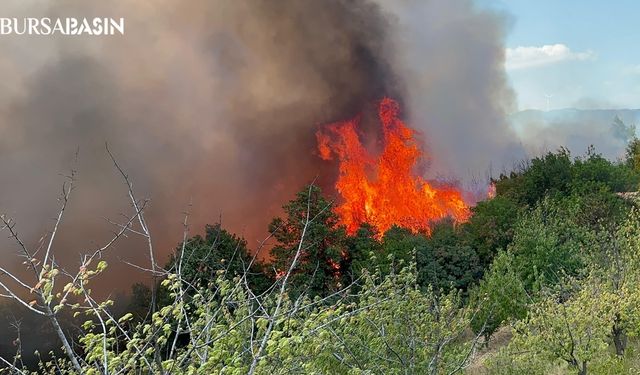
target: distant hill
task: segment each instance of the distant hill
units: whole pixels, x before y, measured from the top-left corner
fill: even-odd
[[[547,150],[553,150],[561,146],[567,147],[575,154],[583,154],[589,145],[594,145],[597,151],[610,158],[615,158],[622,155],[629,139],[638,134],[636,125],[640,125],[640,109],[561,109],[552,111],[526,110],[514,113],[510,117],[511,124],[520,137],[524,145],[531,151],[535,153]]]
[[[589,123],[597,122],[605,126],[611,125],[613,119],[617,116],[626,124],[636,124],[640,122],[640,109],[580,109],[568,108],[548,111],[534,110],[525,110],[514,113],[510,117],[514,124],[520,124],[533,121],[541,121],[549,123],[556,123],[561,124],[567,120],[576,121],[583,121]]]

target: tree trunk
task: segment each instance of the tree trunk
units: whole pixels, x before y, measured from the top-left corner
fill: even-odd
[[[612,335],[617,355],[620,356],[624,355],[625,350],[627,345],[627,337],[623,329],[620,325],[620,318],[617,313],[612,330]]]
[[[613,332],[613,339],[616,351],[616,355],[621,356],[623,356],[625,351],[627,342],[627,338],[623,331],[624,330],[619,329],[616,327],[614,327]]]
[[[52,310],[47,306],[48,317],[53,326],[56,333],[61,341],[63,345],[64,350],[71,362],[75,370],[80,374],[82,373],[82,368],[64,332]]]
[[[583,361],[582,363],[582,367],[578,369],[578,375],[587,375],[587,361]]]

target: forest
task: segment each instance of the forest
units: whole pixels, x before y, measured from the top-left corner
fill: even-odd
[[[24,246],[10,219],[2,215],[3,229],[22,246],[26,267],[33,271],[34,285],[3,269],[18,287],[29,290],[27,298],[3,280],[3,292],[28,314],[39,316],[53,327],[55,342],[51,353],[25,353],[18,328],[10,353],[3,348],[1,373],[152,374],[542,374],[607,374],[640,372],[640,215],[636,193],[640,180],[640,139],[629,142],[624,160],[610,161],[591,148],[578,158],[563,149],[537,157],[490,181],[496,192],[473,207],[468,221],[439,220],[422,233],[395,226],[382,234],[366,223],[350,235],[333,210],[333,201],[312,183],[304,188],[283,207],[283,214],[269,223],[270,245],[249,249],[247,241],[215,223],[206,227],[203,235],[189,236],[188,215],[184,219],[184,237],[168,261],[154,260],[149,229],[144,218],[145,202],[137,199],[128,175],[114,162],[126,182],[134,211],[113,241],[128,231],[148,237],[151,266],[147,270],[153,282],[133,284],[131,303],[114,309],[115,300],[93,298],[91,281],[110,269],[100,255],[111,243],[85,256],[76,274],[60,269],[53,260],[55,227],[48,247],[36,257]],[[64,212],[73,181],[72,175],[62,194],[58,224]]]

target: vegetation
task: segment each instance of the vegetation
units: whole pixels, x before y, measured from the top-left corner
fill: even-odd
[[[353,235],[348,234],[333,211],[331,203],[315,185],[305,187],[268,226],[274,242],[268,257],[259,257],[247,247],[246,241],[217,225],[207,226],[204,235],[189,236],[186,218],[184,238],[164,268],[155,264],[151,240],[149,244],[153,285],[134,284],[132,301],[126,312],[116,313],[110,300],[95,301],[88,285],[109,268],[97,255],[110,249],[106,245],[85,258],[77,274],[61,270],[48,253],[41,263],[24,247],[27,265],[35,271],[32,285],[3,270],[20,286],[27,287],[36,298],[29,302],[3,283],[4,293],[30,312],[44,316],[59,339],[62,350],[31,369],[22,362],[21,348],[14,357],[2,357],[5,373],[133,373],[326,374],[447,374],[464,373],[503,374],[603,374],[640,372],[637,336],[640,332],[640,215],[633,195],[619,193],[636,192],[640,179],[638,140],[630,140],[626,159],[612,163],[590,149],[584,157],[574,158],[564,149],[534,159],[522,168],[494,179],[497,196],[478,203],[466,224],[445,220],[433,224],[429,235],[395,227],[382,234],[366,223]],[[144,201],[138,201],[124,172],[134,211],[117,236],[134,233],[150,238],[144,217]],[[497,331],[509,331],[512,338],[493,354],[482,356]],[[78,334],[71,335],[59,325],[71,315],[84,321]],[[11,221],[3,216],[4,227],[21,243]],[[66,188],[60,218],[71,190]]]

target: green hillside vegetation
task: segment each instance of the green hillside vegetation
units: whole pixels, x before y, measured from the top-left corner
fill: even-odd
[[[640,212],[634,199],[618,193],[637,191],[640,180],[638,140],[631,141],[626,160],[609,161],[590,148],[584,156],[574,157],[564,149],[535,158],[517,170],[495,178],[496,197],[477,203],[468,222],[459,224],[447,219],[434,224],[430,236],[395,227],[380,235],[366,223],[353,235],[348,235],[333,211],[331,201],[315,186],[306,186],[284,208],[284,215],[270,222],[270,247],[249,249],[245,240],[216,225],[206,227],[204,235],[185,236],[151,287],[140,284],[133,285],[133,300],[126,314],[111,314],[111,301],[93,302],[89,306],[62,302],[56,307],[84,321],[73,351],[39,363],[39,373],[128,374],[426,374],[595,374],[640,373],[638,334],[640,330]],[[105,262],[89,267],[83,283],[70,283],[64,289],[91,302],[86,291],[91,278],[109,270]],[[8,373],[29,373],[18,357],[4,359]],[[269,262],[260,262],[255,251],[270,251]],[[48,270],[49,280],[54,280],[58,273]]]

